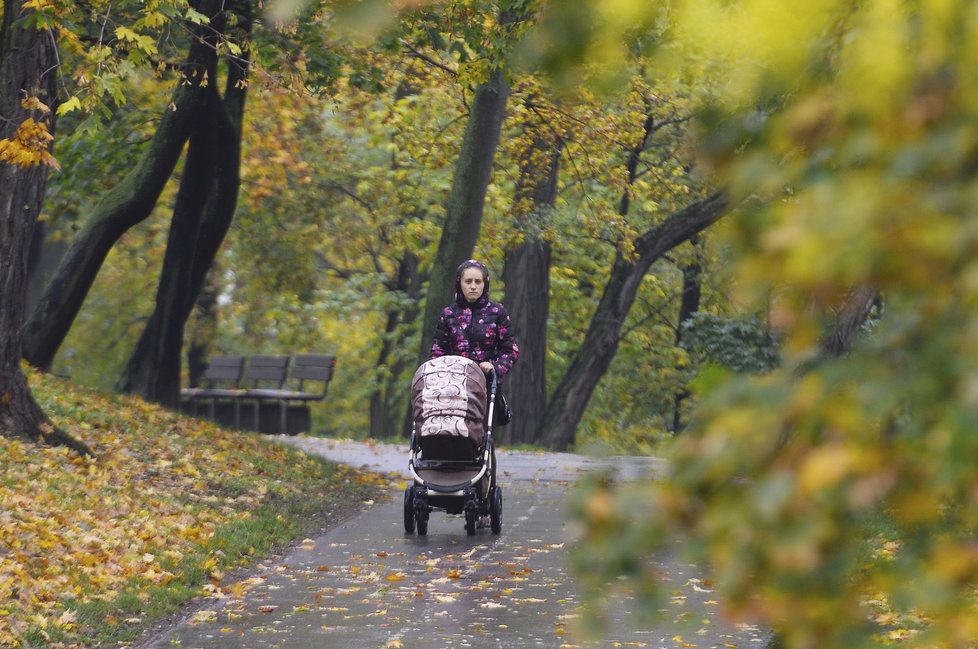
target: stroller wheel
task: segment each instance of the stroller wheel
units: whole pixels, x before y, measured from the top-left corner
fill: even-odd
[[[415,488],[413,484],[405,489],[403,507],[405,533],[412,534],[415,529],[415,517],[414,508]]]
[[[499,486],[494,486],[491,490],[489,496],[489,506],[490,526],[493,534],[500,534],[501,530],[502,498],[501,489]]]
[[[418,511],[416,514],[416,518],[417,532],[419,536],[426,536],[428,528],[428,513],[423,511]]]

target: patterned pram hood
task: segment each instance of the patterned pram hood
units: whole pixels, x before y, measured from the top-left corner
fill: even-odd
[[[452,436],[469,437],[477,446],[483,443],[487,401],[487,386],[484,373],[476,362],[460,356],[449,355],[435,358],[423,364],[417,369],[412,382],[411,404],[415,427],[420,437],[435,436]]]

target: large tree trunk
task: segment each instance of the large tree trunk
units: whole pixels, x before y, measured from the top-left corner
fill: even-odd
[[[217,162],[217,123],[213,116],[219,100],[215,91],[211,97],[191,135],[187,157],[174,207],[154,309],[117,385],[120,391],[138,394],[149,400],[173,407],[178,406],[180,360],[185,317],[194,303],[189,294],[195,242],[200,228],[203,210],[213,184],[211,173]]]
[[[444,225],[435,259],[431,268],[421,335],[418,364],[428,360],[435,328],[441,309],[453,300],[454,272],[458,265],[471,256],[480,230],[485,196],[489,182],[509,90],[503,70],[495,70],[489,79],[478,87],[474,95],[465,134],[456,167]]]
[[[213,276],[217,254],[233,221],[240,187],[240,160],[246,84],[240,82],[247,80],[248,62],[242,59],[240,66],[230,69],[223,103],[225,114],[219,134],[219,161],[215,176],[216,186],[207,204],[195,251],[189,292],[200,316],[205,322],[192,341],[188,341],[188,366],[190,387],[195,387],[206,368],[207,360],[217,321],[216,306],[219,289]]]
[[[610,365],[617,350],[622,326],[633,303],[642,279],[653,263],[665,254],[718,220],[726,211],[727,199],[724,193],[717,193],[677,212],[646,232],[636,241],[635,250],[636,257],[633,262],[618,254],[599,304],[594,313],[584,340],[548,404],[538,436],[541,441],[552,448],[563,450],[573,443],[576,430],[595,387]]]
[[[233,219],[240,182],[240,150],[247,67],[231,64],[229,70],[224,101],[213,90],[205,111],[191,136],[188,156],[177,197],[154,310],[119,381],[119,390],[139,394],[148,400],[174,407],[179,403],[181,356],[185,326],[213,262]],[[209,77],[216,78],[216,60]]]
[[[682,268],[683,279],[680,309],[677,324],[675,343],[677,347],[681,344],[683,328],[686,322],[699,310],[701,293],[702,267],[698,256]],[[681,432],[683,427],[682,418],[682,403],[689,395],[688,389],[683,387],[677,391],[674,399],[673,418],[671,429],[674,434]],[[695,249],[699,249],[700,237],[694,236],[690,240]]]
[[[190,84],[179,84],[172,98],[172,107],[165,110],[152,140],[130,173],[103,197],[71,243],[56,272],[24,326],[24,358],[33,365],[42,369],[48,369],[65,338],[109,251],[126,231],[150,215],[184,148],[206,93],[199,85],[206,62],[213,54],[213,48],[199,39],[193,39],[185,65]],[[200,10],[211,16],[218,0],[205,0]]]
[[[51,424],[33,398],[20,365],[22,346],[21,334],[27,285],[28,259],[32,238],[43,199],[48,169],[45,163],[24,167],[0,159],[0,435],[69,446],[84,454],[89,452],[85,446]],[[0,35],[0,117],[0,140],[15,140],[18,129],[28,119],[44,124],[50,133],[53,128],[53,111],[56,98],[56,76],[58,65],[55,36],[52,32],[14,23],[29,13],[18,0],[5,0]],[[25,93],[47,105],[52,110],[27,109],[21,104]]]
[[[506,249],[503,273],[506,291],[504,301],[511,316],[515,335],[520,349],[520,360],[506,378],[506,396],[514,414],[511,424],[500,429],[500,443],[531,443],[540,424],[546,405],[546,335],[549,306],[551,246],[543,237],[543,232],[556,199],[559,160],[562,144],[541,123],[530,127],[538,132],[530,134],[532,145],[521,155],[520,172],[514,194],[516,230],[522,234],[522,241]]]

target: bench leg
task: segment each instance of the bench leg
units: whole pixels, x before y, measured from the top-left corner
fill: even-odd
[[[217,398],[211,398],[209,405],[209,417],[212,421],[216,421],[216,416],[215,411]]]
[[[280,403],[280,434],[288,434],[287,423],[287,401],[283,399]]]
[[[240,430],[240,399],[237,398],[233,399],[234,409],[234,421],[235,429]]]

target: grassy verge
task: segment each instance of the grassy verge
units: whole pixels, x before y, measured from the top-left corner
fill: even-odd
[[[194,597],[235,589],[232,574],[376,496],[380,485],[388,483],[383,476],[350,470],[265,440],[256,435],[225,430],[208,423],[186,418],[134,399],[94,393],[47,376],[33,375],[30,380],[38,401],[59,427],[84,440],[97,456],[85,460],[64,449],[52,449],[0,438],[0,595],[0,647],[90,647],[128,641]]]

